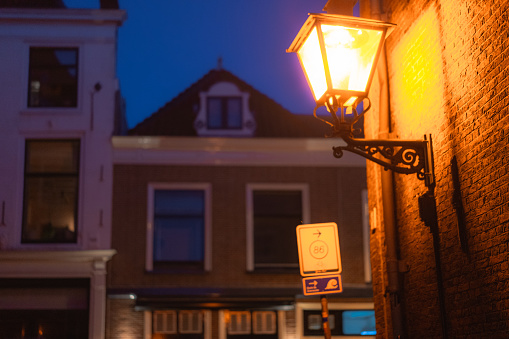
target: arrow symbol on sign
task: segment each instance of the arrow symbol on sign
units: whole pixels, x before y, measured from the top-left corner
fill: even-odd
[[[315,232],[313,235],[318,235],[318,239],[320,237],[321,233],[318,229],[316,234]]]

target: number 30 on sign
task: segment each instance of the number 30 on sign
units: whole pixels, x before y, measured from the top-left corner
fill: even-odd
[[[296,230],[299,254],[300,271],[302,276],[321,275],[335,273],[341,273],[341,266],[339,242],[337,227],[336,223],[320,223],[316,224],[311,224],[299,225]]]

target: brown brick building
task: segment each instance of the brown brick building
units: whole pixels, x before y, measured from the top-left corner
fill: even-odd
[[[352,155],[341,162],[332,157],[331,147],[336,140],[323,139],[325,131],[319,122],[310,117],[294,115],[229,72],[219,68],[210,72],[124,136],[113,137],[114,155],[113,215],[112,247],[117,251],[109,266],[107,324],[107,338],[212,338],[216,339],[273,338],[315,338],[320,336],[321,317],[318,297],[303,297],[298,264],[295,228],[299,224],[337,222],[341,248],[343,293],[329,297],[331,314],[335,315],[335,335],[360,333],[359,316],[374,327],[371,279],[370,275],[365,161]]]
[[[383,7],[376,1],[361,2],[363,15],[398,24],[386,42],[386,72],[383,59],[370,93],[374,107],[366,116],[366,136],[370,138],[387,137],[403,139],[418,139],[427,134],[432,134],[436,184],[435,192],[438,226],[434,233],[420,218],[418,198],[427,191],[425,185],[414,176],[392,175],[371,162],[367,165],[371,232],[371,255],[378,338],[392,338],[400,334],[405,338],[509,338],[509,158],[508,154],[509,132],[508,103],[509,67],[509,1],[454,1],[450,0],[414,1],[385,0]],[[390,249],[387,238],[391,228],[389,219],[394,219],[396,249]],[[391,280],[390,271],[396,272],[397,278]],[[397,255],[391,261],[391,250]]]

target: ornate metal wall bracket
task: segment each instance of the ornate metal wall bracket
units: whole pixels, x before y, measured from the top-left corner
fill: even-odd
[[[332,118],[332,121],[328,121],[316,115],[319,104],[315,107],[313,114],[318,119],[332,127],[332,132],[330,137],[338,137],[342,139],[346,142],[346,146],[341,146],[333,147],[333,155],[337,158],[343,157],[343,151],[348,151],[359,155],[384,167],[385,170],[391,170],[398,173],[407,174],[416,174],[418,179],[424,181],[426,186],[430,192],[433,192],[435,184],[434,177],[434,170],[432,143],[431,134],[428,141],[425,135],[423,140],[374,139],[369,140],[352,138],[355,132],[353,125],[370,109],[371,105],[369,98],[358,98],[354,105],[350,107],[351,114],[348,117],[346,113],[347,109],[343,105],[337,98],[331,97],[325,104]],[[359,114],[357,111],[357,106],[360,102],[367,103],[366,107]]]
[[[341,146],[333,147],[333,153],[336,158],[341,158],[343,155],[343,151],[348,151],[359,155],[384,167],[384,169],[404,174],[416,174],[419,180],[424,180],[427,187],[434,186],[433,159],[431,135],[429,139],[417,140],[397,140],[377,139],[369,140],[352,138],[341,133],[339,136],[346,142],[347,146]]]

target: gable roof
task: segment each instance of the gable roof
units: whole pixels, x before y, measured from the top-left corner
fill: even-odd
[[[199,93],[206,91],[213,85],[220,82],[229,82],[235,84],[241,91],[250,93],[249,108],[255,119],[257,127],[253,137],[307,138],[311,137],[322,138],[329,132],[328,126],[313,117],[311,113],[307,115],[299,115],[293,114],[276,102],[230,72],[223,69],[213,69],[192,85],[143,121],[128,131],[128,135],[161,136],[198,136],[193,126],[200,103]]]

